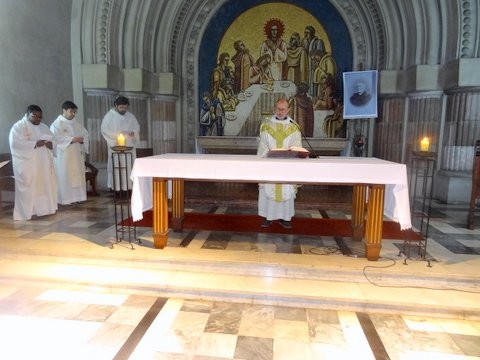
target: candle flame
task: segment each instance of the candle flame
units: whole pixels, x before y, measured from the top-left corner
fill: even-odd
[[[429,139],[428,137],[424,137],[421,141],[420,146],[420,150],[423,151],[428,151],[429,149]]]
[[[117,138],[117,145],[120,146],[125,146],[125,136],[123,134],[119,134]]]

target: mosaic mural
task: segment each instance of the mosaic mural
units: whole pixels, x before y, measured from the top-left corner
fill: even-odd
[[[290,116],[299,123],[306,137],[344,137],[344,123],[342,115],[342,87],[341,74],[347,67],[349,50],[346,55],[340,49],[351,46],[345,29],[340,32],[327,15],[335,10],[330,7],[317,7],[312,11],[297,5],[279,2],[256,5],[237,11],[236,17],[219,11],[211,23],[202,42],[202,53],[210,56],[200,56],[200,70],[201,104],[199,114],[199,136],[257,136],[261,120],[271,114],[275,101],[283,96],[290,101]],[[343,37],[338,35],[343,31]]]

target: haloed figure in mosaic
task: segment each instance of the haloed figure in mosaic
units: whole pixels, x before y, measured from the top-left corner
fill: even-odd
[[[282,37],[284,33],[285,26],[281,20],[277,19],[270,19],[264,26],[264,33],[267,37],[261,45],[260,56],[267,54],[269,55],[271,60],[270,69],[274,80],[280,80],[284,79],[283,74],[283,66],[287,58],[287,44]]]
[[[88,153],[89,145],[89,139],[87,131],[75,118],[78,108],[72,101],[65,101],[62,105],[62,114],[57,117],[50,127],[57,143],[57,150],[55,160],[55,165],[58,181],[58,203],[64,205],[87,200],[85,173],[85,154]]]
[[[275,108],[275,115],[262,123],[260,129],[260,140],[257,152],[259,156],[266,157],[269,151],[273,149],[288,149],[292,147],[302,147],[302,139],[299,127],[288,115],[289,109],[289,105],[287,100],[283,98],[277,101]],[[273,220],[279,220],[279,223],[285,228],[291,228],[291,219],[295,213],[294,205],[297,189],[297,185],[285,184],[271,184],[263,183],[259,185],[258,210],[259,215],[265,218],[262,226],[267,227],[271,225]]]
[[[37,105],[29,105],[25,116],[14,124],[9,133],[9,143],[11,151],[15,182],[15,191],[14,220],[30,220],[33,215],[40,216],[53,214],[58,210],[57,199],[57,180],[54,165],[54,136],[46,124],[42,123],[43,116],[42,109]]]

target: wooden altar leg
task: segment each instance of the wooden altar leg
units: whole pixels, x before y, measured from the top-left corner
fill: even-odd
[[[364,241],[366,256],[369,261],[377,261],[379,257],[381,248],[383,225],[384,199],[385,185],[371,185],[369,188],[368,200],[367,217],[366,221]]]
[[[351,221],[352,231],[352,239],[356,241],[362,241],[364,234],[365,211],[366,197],[366,192],[367,186],[358,184],[353,186],[352,203],[352,217]]]
[[[154,247],[157,248],[162,249],[166,246],[168,238],[168,204],[167,181],[162,178],[153,178],[153,229]]]
[[[173,230],[177,231],[181,231],[183,229],[184,211],[184,180],[173,180],[172,183],[173,196],[172,197],[172,226]]]

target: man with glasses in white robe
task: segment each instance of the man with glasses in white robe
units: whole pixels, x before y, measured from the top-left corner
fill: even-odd
[[[43,113],[41,108],[37,105],[29,105],[25,116],[14,124],[9,133],[9,141],[12,157],[12,163],[15,181],[15,202],[13,216],[15,220],[29,220],[34,216],[42,216],[55,214],[58,208],[57,201],[57,181],[54,164],[54,137],[48,126],[42,123]]]
[[[260,141],[257,151],[257,155],[264,157],[272,150],[298,148],[302,148],[302,136],[298,125],[288,116],[289,108],[288,102],[284,97],[276,102],[275,110],[275,114],[269,119],[261,124],[260,133]],[[269,227],[274,220],[278,220],[280,225],[287,229],[292,229],[291,220],[295,212],[294,205],[297,189],[297,185],[285,184],[275,184],[263,183],[259,185],[258,214],[265,218],[262,227]],[[286,167],[285,172],[290,171]]]

